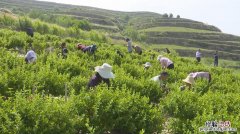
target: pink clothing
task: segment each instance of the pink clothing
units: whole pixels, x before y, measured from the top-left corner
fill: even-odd
[[[162,57],[160,60],[160,62],[162,66],[163,67],[167,68],[170,64],[173,64],[173,62],[169,59],[165,57]]]
[[[190,73],[189,76],[192,76],[194,79],[199,78],[205,78],[209,80],[212,79],[209,77],[211,77],[209,72],[192,72],[194,73]]]

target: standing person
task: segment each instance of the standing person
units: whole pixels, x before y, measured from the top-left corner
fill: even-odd
[[[168,89],[166,87],[168,76],[169,78],[169,74],[166,72],[161,72],[160,74],[150,79],[156,82],[159,82],[161,88],[165,90],[166,92]]]
[[[99,66],[95,67],[95,72],[96,72],[92,77],[89,82],[87,86],[88,88],[88,89],[92,87],[95,87],[101,83],[102,81],[107,84],[107,85],[109,89],[110,84],[110,80],[108,79],[113,78],[115,78],[114,74],[112,72],[112,66],[111,66],[107,63],[105,63],[101,66]]]
[[[30,63],[35,63],[37,58],[36,54],[32,49],[30,50],[29,50],[25,56],[25,61],[27,64]]]
[[[200,48],[196,53],[196,58],[197,62],[200,62],[201,60],[201,55],[202,55],[200,51]]]
[[[160,63],[162,67],[162,69],[166,69],[166,68],[170,69],[174,69],[174,64],[171,60],[167,58],[162,56],[163,55],[159,55],[157,59]]]
[[[216,53],[214,55],[214,66],[216,66],[217,68],[218,64],[218,51],[216,51]]]
[[[67,58],[68,50],[66,47],[66,43],[64,42],[61,44],[62,52],[63,59]]]
[[[34,35],[33,29],[30,27],[29,26],[26,30],[27,35],[33,37]]]
[[[136,45],[132,47],[136,50],[134,51],[140,55],[142,54],[142,48],[139,46]]]
[[[129,53],[132,53],[132,43],[130,39],[128,38],[126,39],[128,50]]]

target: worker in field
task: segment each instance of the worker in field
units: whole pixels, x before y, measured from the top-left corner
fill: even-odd
[[[184,90],[187,85],[188,88],[189,86],[189,90],[193,84],[195,80],[201,78],[209,80],[208,81],[209,84],[211,81],[211,74],[208,72],[193,72],[189,74],[186,79],[182,80],[186,83],[186,86],[185,86],[181,86],[181,90]]]
[[[150,62],[145,62],[147,63],[143,64],[144,68],[144,70],[146,70],[150,68],[152,66]]]
[[[200,62],[201,61],[202,53],[201,54],[200,50],[201,49],[197,50],[196,54],[196,58],[197,62]]]
[[[217,68],[218,64],[218,51],[216,51],[214,55],[214,66],[216,66]]]
[[[195,79],[195,80],[199,78],[203,78],[208,80],[208,83],[212,82],[211,81],[211,74],[208,72],[193,72],[188,75],[191,76]]]
[[[165,57],[164,57],[161,55],[160,54],[157,58],[157,59],[160,63],[162,67],[162,69],[167,69],[165,68],[170,69],[174,69],[174,64],[169,58]]]
[[[66,59],[67,58],[68,50],[66,46],[66,43],[64,41],[61,45],[62,52],[61,50],[61,52],[63,59]]]
[[[192,87],[194,83],[194,79],[193,76],[188,75],[187,78],[186,78],[182,81],[186,84],[182,86],[180,86],[180,90],[185,90],[186,87],[190,90]]]
[[[25,61],[27,64],[31,63],[35,63],[37,58],[37,56],[33,49],[30,49],[25,56]]]
[[[26,28],[26,31],[27,35],[33,37],[34,35],[33,29],[31,27],[27,27],[29,28]]]
[[[142,54],[142,48],[139,46],[136,45],[132,47],[134,48],[136,53],[140,55]]]
[[[161,72],[160,74],[156,76],[151,79],[152,80],[159,83],[161,88],[165,91],[168,92],[170,92],[167,90],[169,90],[166,85],[167,85],[167,80],[169,76],[170,75],[166,72]]]
[[[101,66],[99,66],[95,67],[95,72],[96,72],[92,77],[89,82],[87,86],[88,88],[88,89],[92,87],[96,87],[98,85],[103,82],[107,84],[108,88],[110,85],[110,78],[115,78],[114,74],[112,72],[112,66],[107,63],[105,63]]]
[[[167,48],[165,48],[167,54],[170,54],[170,50]]]
[[[128,52],[131,53],[132,53],[132,41],[128,38],[126,38],[125,42],[126,40],[127,44]]]
[[[88,46],[84,45],[79,43],[78,45],[77,43],[77,47],[80,51],[81,49],[84,53],[87,52],[88,52],[92,54],[95,54],[96,49],[97,51],[97,46],[95,44]]]

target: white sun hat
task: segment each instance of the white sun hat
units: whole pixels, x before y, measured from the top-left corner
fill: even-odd
[[[157,60],[161,61],[159,60],[164,56],[160,55],[157,57]]]
[[[189,75],[190,76],[186,76],[188,77],[182,81],[188,83],[192,85],[194,84],[194,78],[193,77]]]
[[[160,78],[159,80],[160,75],[156,76],[150,79],[156,82],[160,82]]]
[[[151,63],[150,62],[146,62],[144,65],[143,63],[144,67],[150,67],[151,65]]]
[[[101,66],[97,66],[95,67],[95,71],[99,73],[100,76],[106,79],[111,78],[115,78],[114,74],[112,72],[112,66],[111,66],[107,63],[105,63]]]

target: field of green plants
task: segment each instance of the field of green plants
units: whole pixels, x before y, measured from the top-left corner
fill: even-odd
[[[206,121],[231,121],[231,128],[237,128],[238,132],[232,132],[236,133],[240,132],[240,75],[238,71],[231,69],[227,69],[220,67],[206,66],[205,63],[198,63],[192,58],[181,57],[172,48],[183,48],[173,44],[170,48],[172,54],[167,54],[163,51],[157,52],[156,49],[162,50],[169,44],[160,46],[155,45],[144,46],[143,54],[139,55],[135,53],[129,54],[123,41],[117,41],[113,42],[109,37],[115,35],[121,38],[120,33],[107,33],[93,30],[92,24],[86,20],[81,20],[68,16],[55,15],[50,16],[34,11],[25,16],[4,13],[0,12],[0,86],[0,134],[36,133],[97,134],[109,133],[116,134],[131,134],[172,133],[180,134],[185,133],[200,133],[199,128],[205,126]],[[113,71],[116,77],[115,79],[111,79],[111,85],[109,88],[103,83],[94,89],[88,90],[87,87],[88,82],[94,73],[94,67],[102,65],[104,63],[108,63],[113,66]],[[167,94],[156,82],[149,80],[163,71],[160,64],[156,58],[160,54],[170,58],[174,62],[175,70],[166,70],[170,74],[167,84],[169,91]],[[212,75],[212,82],[208,85],[206,80],[198,79],[192,90],[188,90],[180,91],[179,87],[183,85],[182,81],[189,73],[195,71],[209,71]],[[37,60],[36,64],[26,64],[23,57],[29,49],[29,43],[31,43],[37,54]],[[149,37],[131,27],[127,27],[123,31],[124,34],[140,41]],[[76,48],[77,43],[88,45],[96,44],[98,48],[95,55],[82,52]],[[63,59],[59,53],[61,53],[60,44],[65,41],[69,51],[67,59]],[[156,30],[161,32],[176,31],[190,31],[186,28],[176,28],[165,27]],[[35,33],[33,38],[28,36],[24,31],[27,27],[32,27]],[[147,70],[144,70],[143,63],[150,62],[153,66]],[[118,48],[124,55],[123,59],[115,52]],[[187,43],[185,48],[193,49]],[[153,53],[157,56],[153,60],[151,57]],[[205,30],[199,30],[200,33],[204,35]],[[210,60],[204,59],[206,62],[210,63]],[[133,16],[138,14],[130,13]],[[232,42],[233,45],[239,42]],[[236,50],[237,46],[231,49]],[[196,31],[193,28],[191,32]],[[150,28],[149,32],[154,29]]]
[[[89,39],[83,39],[67,37],[62,37],[54,35],[36,33],[34,38],[28,37],[25,32],[21,32],[5,29],[0,29],[0,60],[1,64],[0,69],[0,92],[1,96],[0,103],[0,133],[7,133],[100,133],[105,133],[109,132],[114,133],[159,133],[168,131],[168,133],[200,133],[198,128],[204,126],[206,121],[231,121],[231,126],[240,130],[240,115],[239,111],[240,107],[240,75],[233,72],[234,70],[220,68],[207,67],[202,64],[198,64],[193,60],[179,57],[178,54],[173,52],[169,55],[162,52],[149,51],[148,49],[144,50],[143,55],[131,54],[126,53],[127,49],[121,45],[112,45],[108,42],[102,43],[102,40],[96,41]],[[111,80],[111,86],[109,90],[105,84],[100,85],[95,89],[87,90],[86,86],[90,78],[94,73],[94,67],[102,64],[106,62],[113,66],[113,71],[117,78]],[[176,68],[173,70],[167,70],[170,75],[167,86],[171,90],[168,94],[163,91],[158,84],[150,80],[154,76],[158,75],[162,71],[159,63],[156,59],[150,59],[151,54],[162,54],[173,60]],[[192,90],[180,91],[178,87],[182,85],[182,80],[192,71],[208,71],[212,74],[213,80],[208,86],[206,80],[197,80]],[[36,64],[25,64],[24,60],[14,48],[22,48],[25,52],[28,48],[28,42],[32,42],[38,57]],[[75,48],[77,43],[87,44],[85,45],[97,44],[98,48],[95,56],[80,51]],[[69,54],[67,59],[63,59],[57,55],[61,52],[58,45],[62,42],[66,42],[69,50]],[[146,62],[151,62],[153,66],[148,70],[144,70],[143,65]],[[124,53],[124,58],[119,57],[115,52],[117,48]],[[50,47],[55,48],[52,52],[45,48]]]

